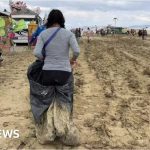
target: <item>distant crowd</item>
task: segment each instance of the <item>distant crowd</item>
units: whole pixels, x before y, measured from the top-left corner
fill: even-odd
[[[118,34],[118,32],[116,29],[106,28],[96,29],[98,28],[94,29],[96,30],[90,29],[88,26],[86,30],[81,28],[79,28],[71,29],[71,30],[75,35],[77,39],[78,43],[79,41],[79,40],[82,36],[86,36],[88,38],[88,42],[90,41],[90,37],[95,36],[95,35],[98,36],[99,36],[99,35],[103,37],[104,36],[108,35],[121,34],[125,34],[129,36],[134,36],[138,35],[137,36],[142,38],[144,41],[148,35],[147,30],[145,29],[141,29],[137,30],[133,29],[129,29],[121,32],[121,30]]]

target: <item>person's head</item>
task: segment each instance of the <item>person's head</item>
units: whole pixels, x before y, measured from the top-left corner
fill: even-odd
[[[65,28],[65,19],[61,11],[57,9],[54,9],[49,13],[46,25],[47,29],[48,28],[56,24],[59,24],[61,26],[59,27]]]

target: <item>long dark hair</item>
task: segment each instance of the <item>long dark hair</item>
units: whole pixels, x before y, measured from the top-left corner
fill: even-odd
[[[49,13],[46,25],[47,28],[51,27],[53,24],[57,23],[61,26],[59,27],[65,28],[65,19],[61,11],[57,9],[54,9]]]

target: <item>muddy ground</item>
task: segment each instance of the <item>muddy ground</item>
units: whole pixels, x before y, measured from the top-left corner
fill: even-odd
[[[149,40],[142,41],[141,39],[125,37],[119,37],[108,37],[92,39],[92,41],[88,44],[86,40],[82,40],[80,44],[81,48],[81,53],[78,67],[74,70],[75,80],[75,89],[74,112],[74,121],[81,133],[81,146],[77,147],[68,147],[63,145],[57,141],[55,143],[48,145],[41,145],[36,141],[34,125],[30,109],[29,98],[29,84],[26,75],[27,67],[33,62],[34,58],[31,51],[21,47],[16,52],[12,53],[4,52],[4,61],[0,68],[0,130],[5,130],[18,129],[20,134],[20,139],[9,138],[11,139],[0,138],[0,149],[137,149],[150,149],[150,130],[149,117],[150,87],[150,44]]]

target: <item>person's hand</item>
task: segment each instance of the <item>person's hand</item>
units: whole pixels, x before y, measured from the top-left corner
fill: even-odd
[[[70,63],[72,67],[73,68],[77,66],[77,61],[72,59],[71,58]]]

